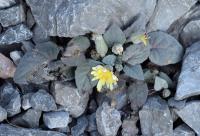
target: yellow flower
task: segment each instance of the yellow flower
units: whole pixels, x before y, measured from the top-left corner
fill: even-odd
[[[149,38],[147,34],[146,33],[139,35],[135,36],[134,35],[131,39],[133,43],[137,44],[141,42],[143,42],[145,46],[147,45]]]
[[[116,85],[118,80],[118,79],[113,73],[113,72],[104,67],[100,65],[97,66],[92,68],[91,76],[92,75],[95,77],[92,80],[92,81],[97,80],[99,80],[97,86],[97,91],[99,91],[100,92],[103,86],[106,85],[108,89],[109,88],[111,90],[113,90],[113,85]]]

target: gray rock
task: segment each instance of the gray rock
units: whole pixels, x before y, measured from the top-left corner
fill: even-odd
[[[180,35],[181,40],[182,42],[185,46],[186,47],[193,44],[194,43],[200,40],[200,36],[198,32],[200,31],[200,20],[195,20],[197,21],[192,21],[187,24],[184,28],[181,34]]]
[[[0,127],[0,135],[3,136],[65,136],[67,135],[58,132],[52,131],[46,131],[37,129],[33,129],[17,128],[10,125],[5,124],[1,124]]]
[[[77,119],[77,124],[74,126],[73,126],[71,130],[72,136],[82,136],[83,133],[84,135],[84,132],[86,129],[88,125],[88,118],[87,120],[86,116],[83,116]]]
[[[97,132],[99,131],[92,131],[91,133],[90,131],[90,136],[102,136]]]
[[[1,122],[6,119],[7,119],[7,111],[3,108],[0,106],[0,122]]]
[[[20,60],[23,55],[22,51],[16,51],[18,50],[10,52],[10,58],[12,58],[13,62],[17,65],[18,64]]]
[[[43,120],[46,126],[51,129],[56,128],[60,128],[67,127],[70,120],[69,113],[64,111],[54,111],[56,112],[52,112],[44,113],[43,118]]]
[[[22,96],[22,108],[25,110],[29,109],[30,107],[31,109],[31,105],[30,101],[33,94],[34,93],[28,93]]]
[[[121,116],[119,111],[109,106],[108,103],[103,103],[102,106],[99,107],[96,112],[96,116],[97,128],[99,133],[104,136],[116,136],[119,128],[121,125],[122,124],[121,120]]]
[[[179,110],[178,109],[176,110],[175,111],[182,120],[190,127],[199,135],[200,135],[200,118],[199,114],[200,110],[200,101],[193,101],[188,103],[187,103],[185,107]]]
[[[16,0],[1,0],[0,3],[0,9],[6,8],[16,4]]]
[[[96,119],[96,113],[93,113],[87,116],[88,120],[88,124],[87,129],[88,132],[96,131],[97,130]]]
[[[149,0],[148,2],[145,0],[137,1],[139,0],[130,0],[132,1],[123,0],[119,1],[111,0],[109,2],[106,0],[88,0],[70,1],[62,0],[58,1],[52,0],[41,0],[38,6],[38,1],[32,0],[26,0],[27,3],[31,8],[33,15],[35,18],[37,23],[43,26],[50,36],[71,37],[79,35],[83,35],[90,32],[100,33],[104,33],[105,29],[109,26],[110,23],[114,22],[122,26],[128,24],[134,17],[142,12],[146,18],[145,19],[145,24],[153,11],[157,0]],[[41,12],[41,8],[43,11],[45,12]]]
[[[83,94],[75,87],[75,85],[69,82],[62,83],[60,82],[55,82],[53,86],[53,95],[55,99],[56,103],[62,105],[73,117],[77,117],[81,115],[85,110],[86,109],[89,98],[89,95],[87,93]]]
[[[48,93],[44,90],[40,89],[42,90],[40,90],[32,95],[30,102],[31,106],[32,107],[37,110],[42,111],[52,111],[57,109],[57,107],[55,103],[54,98]]]
[[[200,64],[200,42],[198,42],[194,44],[193,45],[186,49],[186,54],[185,52],[184,59],[182,65],[182,67],[180,75],[178,79],[178,83],[176,92],[175,97],[176,100],[182,100],[189,97],[193,96],[198,95],[200,94]]]
[[[18,125],[24,127],[34,128],[38,128],[39,126],[39,122],[41,115],[41,111],[39,111],[32,109],[27,110],[25,113],[24,113],[20,115],[14,117],[11,121],[12,124]]]
[[[159,97],[149,97],[146,103],[143,107],[139,112],[140,121],[142,133],[143,135],[154,136],[172,136],[173,134],[173,123],[169,108],[165,100],[163,100]]]
[[[4,33],[0,34],[0,46],[5,45],[16,43],[19,43],[25,40],[28,40],[32,38],[32,32],[23,24],[19,24],[19,25],[12,27],[8,28]]]
[[[26,20],[26,22],[27,26],[31,29],[34,25],[35,24],[35,20],[30,9],[28,9],[27,13],[26,17],[27,15]]]
[[[174,133],[174,135],[172,136],[195,136],[195,132],[190,128],[186,125],[184,124],[181,125],[175,128]]]
[[[172,98],[168,99],[168,105],[171,107],[179,109],[185,108],[184,107],[186,103],[186,100],[184,100],[178,101],[173,98],[175,97],[170,97]]]
[[[135,118],[136,117],[129,119],[125,119],[122,124],[122,136],[136,136],[138,133],[138,129],[136,125],[138,118],[139,117]]]
[[[13,6],[13,7],[1,10],[0,11],[0,22],[3,27],[7,27],[9,26],[16,25],[25,21],[25,15],[24,10],[22,5],[15,5],[17,6]]]
[[[50,40],[50,38],[47,33],[43,27],[37,24],[33,27],[33,38],[32,38],[35,43],[45,42]]]
[[[150,20],[150,22],[148,26],[148,31],[162,30],[164,31],[168,29],[171,24],[187,12],[190,8],[193,5],[198,1],[196,0],[175,0],[177,1],[171,0],[159,0],[156,6],[156,8]]]
[[[5,110],[6,108],[7,114],[8,112],[8,117],[11,117],[21,112],[21,101],[19,91],[18,89],[13,87],[9,82],[8,84],[4,84],[0,89],[0,104]]]

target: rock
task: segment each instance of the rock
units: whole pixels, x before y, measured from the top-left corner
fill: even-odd
[[[121,120],[121,116],[119,111],[109,106],[108,103],[103,103],[102,106],[99,107],[96,112],[96,119],[98,131],[101,135],[106,136],[116,136],[117,134],[117,132],[122,123]]]
[[[43,118],[43,120],[46,126],[51,129],[56,128],[60,128],[67,127],[70,120],[69,113],[64,111],[54,111],[56,112],[52,112],[44,113]]]
[[[184,106],[186,105],[186,100],[178,101],[173,98],[175,97],[170,97],[172,98],[168,99],[168,104],[169,106],[177,109],[181,109],[185,107]]]
[[[103,0],[90,0],[68,1],[64,0],[58,1],[50,0],[52,1],[46,0],[41,0],[39,6],[37,1],[31,0],[25,0],[30,7],[35,18],[37,23],[42,25],[48,33],[48,35],[52,36],[67,37],[74,37],[78,35],[83,35],[87,33],[92,32],[101,34],[104,33],[106,28],[113,22],[117,23],[121,26],[125,26],[127,24],[136,16],[142,12],[146,18],[144,22],[146,23],[150,17],[154,9],[157,0],[152,0],[148,1],[142,0],[141,1],[133,0],[130,1],[124,0],[117,2],[114,0],[109,1]],[[44,12],[41,12],[41,8]]]
[[[26,19],[26,23],[29,29],[31,29],[35,24],[35,20],[32,14],[30,9],[28,9],[27,13],[26,17],[27,15]]]
[[[122,136],[136,136],[138,133],[138,129],[136,125],[138,118],[132,118],[130,119],[125,119],[122,124]]]
[[[89,132],[96,131],[97,130],[96,119],[96,113],[93,113],[87,116],[88,122],[87,131]]]
[[[18,64],[20,60],[23,55],[21,51],[14,51],[10,52],[10,58],[12,58],[13,62],[17,65]]]
[[[174,135],[172,136],[195,136],[195,133],[191,128],[184,124],[181,125],[175,128],[174,133]]]
[[[31,105],[30,101],[33,94],[34,93],[28,93],[22,96],[22,108],[25,110],[29,109],[30,107],[31,109]]]
[[[45,42],[50,40],[50,38],[46,32],[43,27],[37,24],[33,27],[33,38],[32,38],[35,43]]]
[[[19,136],[27,136],[25,135],[32,136],[65,136],[67,135],[58,132],[52,131],[47,131],[36,129],[30,129],[20,128],[14,127],[10,125],[4,124],[0,124],[0,134],[3,136],[14,136],[12,135]]]
[[[9,44],[18,43],[22,42],[22,41],[31,39],[32,37],[32,33],[24,24],[20,24],[15,26],[14,26],[7,29],[4,33],[0,34],[0,46],[5,46]]]
[[[91,113],[95,112],[97,109],[97,104],[95,100],[93,98],[89,103],[88,108],[88,112]]]
[[[83,94],[75,87],[75,85],[69,82],[62,83],[60,82],[55,82],[53,86],[53,95],[57,104],[59,104],[66,108],[67,111],[69,111],[70,115],[74,116],[72,117],[77,117],[81,115],[85,110],[86,109],[89,98],[89,95],[87,93]]]
[[[57,107],[55,103],[54,98],[48,93],[44,90],[40,89],[39,91],[33,94],[30,101],[31,107],[32,107],[36,110],[43,111],[52,111],[57,109]]]
[[[131,109],[135,111],[139,110],[139,108],[143,106],[145,103],[147,99],[148,93],[148,88],[146,83],[141,81],[139,81],[134,83],[133,83],[129,86],[128,91],[128,98],[131,103]]]
[[[200,118],[199,114],[200,110],[200,101],[191,101],[193,102],[188,102],[185,107],[179,110],[178,109],[176,110],[175,111],[182,120],[191,128],[198,134],[196,135],[200,135],[200,125],[199,127],[200,122]]]
[[[97,132],[99,131],[92,131],[94,132],[90,132],[90,136],[102,136]]]
[[[6,119],[7,119],[7,111],[3,108],[0,106],[0,122],[1,122]]]
[[[19,126],[33,128],[38,128],[39,126],[39,122],[41,115],[41,111],[39,111],[32,109],[27,110],[24,114],[20,114],[20,115],[14,117],[11,121],[11,123]]]
[[[157,76],[156,75],[155,80],[154,87],[155,91],[162,91],[160,90],[164,89],[168,88],[168,84],[167,81]]]
[[[8,117],[11,117],[21,112],[21,101],[19,91],[18,89],[13,87],[12,84],[8,83],[1,86],[0,91],[0,104],[5,110],[6,108],[7,114],[8,112]]]
[[[16,4],[16,0],[1,0],[0,5],[0,9],[6,8]]]
[[[172,136],[173,134],[173,123],[169,108],[166,102],[163,100],[158,96],[159,97],[149,97],[146,103],[143,107],[139,112],[140,121],[142,133],[143,135],[147,135],[166,136]]]
[[[82,136],[80,135],[84,134],[84,132],[86,129],[88,125],[88,121],[86,117],[84,116],[81,117],[77,119],[77,124],[74,126],[73,126],[71,130],[72,136]]]
[[[173,22],[175,21],[187,12],[197,1],[198,0],[175,0],[177,1],[169,0],[160,0],[157,2],[156,9],[153,14],[150,20],[150,22],[147,29],[148,29],[148,32],[157,30],[161,30],[166,31]]]
[[[182,100],[189,97],[193,96],[198,95],[200,94],[200,82],[199,78],[200,74],[200,65],[199,67],[200,59],[200,42],[198,42],[187,48],[185,53],[184,58],[182,65],[182,67],[180,75],[178,79],[177,90],[176,89],[175,99],[178,100]]]
[[[1,53],[0,54],[0,78],[6,79],[9,78],[13,77],[16,70],[16,68],[12,61]]]
[[[19,24],[25,21],[25,13],[22,5],[17,5],[6,9],[0,10],[0,22],[3,27],[6,27]]]
[[[200,40],[200,35],[198,33],[200,30],[200,20],[194,20],[196,21],[192,21],[187,24],[184,28],[181,34],[180,35],[181,40],[184,46],[186,47],[193,44],[194,43]]]

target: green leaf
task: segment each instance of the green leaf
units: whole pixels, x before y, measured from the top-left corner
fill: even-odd
[[[168,88],[168,84],[167,81],[157,76],[155,77],[154,90],[157,91],[162,91],[160,90],[164,89]]]
[[[104,63],[108,65],[114,66],[115,65],[116,57],[115,55],[108,55],[104,57],[102,61]]]
[[[170,64],[174,64],[178,62],[182,59],[183,53],[183,48],[179,42],[173,37],[166,33],[160,31],[156,31],[148,34],[150,38],[149,42],[151,47],[150,55],[149,57],[151,61],[152,62],[160,66],[168,65]]]
[[[144,80],[144,76],[143,71],[141,65],[138,64],[133,66],[127,65],[125,65],[123,69],[123,70],[125,73],[125,75],[130,77],[134,79],[140,80]]]
[[[99,53],[101,57],[104,57],[106,54],[108,50],[108,47],[104,40],[102,35],[97,34],[93,34],[93,39],[95,43],[95,47],[98,54]]]
[[[125,35],[118,25],[114,24],[113,25],[112,24],[106,32],[105,31],[104,38],[109,47],[112,47],[113,45],[118,43],[123,44],[125,43],[126,39]]]
[[[90,42],[88,38],[83,36],[78,36],[74,38],[68,43],[67,47],[68,45],[68,47],[71,46],[75,46],[79,47],[81,52],[85,51],[89,48],[90,44]]]

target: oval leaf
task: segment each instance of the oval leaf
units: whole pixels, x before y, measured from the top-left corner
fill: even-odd
[[[136,65],[132,66],[128,65],[125,65],[123,69],[123,71],[124,71],[126,76],[128,76],[134,79],[140,80],[144,80],[144,76],[143,71],[141,65]]]

